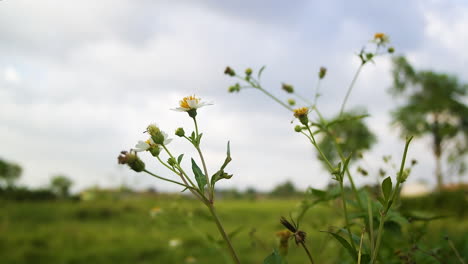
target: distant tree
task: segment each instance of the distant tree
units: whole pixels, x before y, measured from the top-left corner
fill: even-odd
[[[12,163],[2,159],[0,159],[0,183],[3,183],[8,188],[9,188],[13,187],[15,182],[19,179],[22,173],[22,168],[18,164]]]
[[[404,136],[409,134],[417,137],[421,137],[427,135],[432,138],[432,148],[436,163],[435,174],[439,190],[443,185],[443,180],[441,160],[444,153],[448,157],[448,161],[452,163],[457,163],[459,168],[465,168],[468,136],[468,108],[464,102],[468,89],[468,85],[460,83],[455,76],[429,71],[416,71],[408,62],[404,57],[396,57],[393,62],[393,86],[389,89],[393,95],[405,99],[405,103],[395,109],[392,114],[394,123],[399,125]]]
[[[322,151],[332,164],[336,165],[341,159],[337,150],[336,145],[338,145],[341,150],[344,157],[348,157],[349,155],[353,155],[352,160],[353,160],[362,152],[371,148],[376,142],[376,137],[370,130],[365,123],[363,117],[364,117],[358,109],[353,111],[345,112],[338,116],[327,122],[329,135],[325,135],[317,142]],[[318,156],[319,160],[324,161],[319,154]]]
[[[273,196],[284,197],[288,197],[293,196],[298,193],[294,185],[291,181],[287,181],[283,183],[278,185],[272,190],[271,195]]]
[[[68,197],[69,195],[69,191],[73,183],[69,178],[63,175],[55,175],[51,180],[51,190],[56,194],[61,197]]]

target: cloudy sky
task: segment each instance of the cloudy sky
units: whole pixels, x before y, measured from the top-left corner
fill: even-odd
[[[315,159],[315,152],[301,135],[293,132],[292,115],[257,91],[245,90],[238,94],[227,94],[227,88],[234,81],[223,74],[226,64],[241,71],[247,67],[258,69],[263,65],[268,65],[263,77],[263,84],[275,95],[284,96],[280,88],[281,82],[292,83],[301,93],[312,97],[319,66],[327,66],[328,74],[321,87],[323,95],[318,105],[329,118],[337,113],[343,96],[359,62],[355,54],[377,32],[387,32],[398,54],[405,54],[418,69],[431,69],[455,74],[467,82],[468,2],[460,0],[394,1],[303,1],[210,1],[88,0],[74,1],[52,0],[2,0],[0,6],[0,157],[21,164],[25,170],[20,184],[37,187],[48,185],[51,175],[66,174],[74,180],[76,190],[94,185],[115,186],[126,184],[139,188],[155,187],[160,190],[178,190],[178,188],[118,166],[116,158],[120,150],[132,148],[139,139],[146,139],[142,132],[149,123],[155,122],[171,134],[179,125],[190,131],[193,127],[188,115],[168,110],[175,107],[183,96],[195,94],[215,104],[199,110],[199,123],[204,135],[203,147],[211,173],[223,162],[227,139],[231,141],[233,161],[228,167],[234,175],[231,181],[219,185],[225,188],[233,186],[243,189],[251,185],[264,191],[289,178],[302,189],[308,186],[323,187],[331,180]],[[381,163],[381,155],[392,155],[397,163],[405,143],[398,137],[398,130],[390,126],[389,112],[397,104],[386,92],[391,83],[389,58],[378,58],[376,65],[366,65],[350,99],[348,107],[364,106],[372,114],[367,123],[378,137],[379,143],[365,155],[365,167],[375,174]],[[410,157],[420,161],[410,181],[426,181],[433,184],[433,159],[423,138],[410,147]],[[175,139],[170,146],[173,152],[196,156],[186,141]],[[171,176],[152,159],[144,157],[150,169],[162,175]],[[374,175],[366,178],[359,177],[358,182],[376,181]]]

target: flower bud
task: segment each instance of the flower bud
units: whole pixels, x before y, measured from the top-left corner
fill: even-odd
[[[231,68],[229,66],[227,67],[226,68],[224,72],[224,74],[228,75],[232,77],[236,75],[235,71]]]
[[[395,48],[393,47],[389,47],[387,51],[389,51],[387,52],[391,54],[395,52]]]
[[[288,93],[293,93],[294,91],[294,89],[292,85],[287,84],[283,83],[282,85],[282,89]]]
[[[235,92],[239,92],[241,88],[239,83],[234,84],[236,85],[231,86],[228,88],[228,92],[232,93]]]
[[[288,101],[287,101],[290,106],[294,106],[296,103],[297,102],[293,99],[288,99]]]
[[[165,140],[164,134],[160,131],[151,136],[152,140],[155,142],[153,143],[160,144],[164,144],[164,140]]]
[[[153,145],[147,150],[153,155],[151,156],[158,157],[161,151],[161,149],[160,145]]]
[[[250,76],[252,73],[253,72],[251,68],[247,68],[245,71],[245,74],[248,76]]]
[[[298,125],[297,124],[294,128],[294,131],[297,132],[301,132],[302,130],[302,126]]]
[[[160,134],[160,130],[159,127],[155,124],[150,124],[147,128],[146,132],[147,132],[151,135],[149,136],[154,136],[158,134],[159,132]]]
[[[169,159],[168,157],[167,163],[171,166],[173,166],[178,163],[177,162],[175,159],[176,158],[171,157]]]
[[[320,67],[319,74],[319,78],[322,79],[324,78],[327,72],[327,68],[324,67]]]
[[[374,56],[374,54],[372,53],[366,53],[366,58],[367,60],[371,60]]]
[[[400,173],[397,173],[397,181],[399,181],[401,183],[405,182],[409,175],[411,170],[408,168],[404,170],[403,171],[400,175]]]
[[[181,127],[180,127],[176,129],[175,134],[176,135],[180,137],[184,137],[185,136],[185,132],[183,128]]]

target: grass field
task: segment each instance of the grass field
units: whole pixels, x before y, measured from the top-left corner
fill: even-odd
[[[114,199],[83,201],[14,202],[10,201],[0,201],[0,263],[195,263],[230,263],[214,224],[209,219],[206,209],[194,201],[181,196],[151,196],[140,195]],[[233,238],[234,247],[238,250],[242,263],[261,263],[278,243],[275,233],[283,229],[279,223],[279,216],[287,216],[297,205],[300,200],[220,200],[218,204],[218,212],[228,231],[236,233]],[[447,263],[458,263],[444,238],[446,234],[452,239],[460,252],[466,257],[468,252],[468,219],[466,215],[451,217],[430,222],[426,228],[420,223],[411,224],[400,233],[396,234],[400,241],[397,247],[403,252],[411,252],[412,245],[411,240],[417,235],[423,235],[417,246],[426,250],[437,250]],[[340,211],[318,206],[310,210],[301,224],[301,229],[308,233],[307,243],[316,259],[316,263],[353,263],[336,241],[321,230],[342,225]],[[305,263],[306,259],[303,251],[291,241],[288,258],[289,263]],[[414,257],[421,263],[439,263],[435,259],[419,251],[414,251]],[[381,254],[386,257],[384,263],[402,263],[394,252],[386,252],[384,247]],[[337,207],[338,203],[331,203],[332,207]],[[386,232],[397,232],[390,229]]]

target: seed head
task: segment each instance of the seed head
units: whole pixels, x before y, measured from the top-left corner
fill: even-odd
[[[232,77],[236,75],[235,71],[231,68],[229,66],[227,67],[226,68],[224,72],[224,74],[228,75]]]
[[[292,85],[283,83],[282,85],[282,89],[288,93],[293,93],[294,91],[294,89]]]

